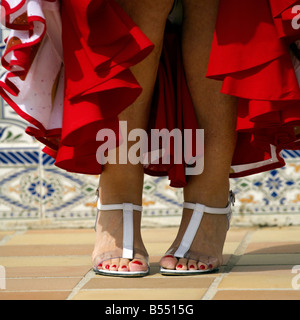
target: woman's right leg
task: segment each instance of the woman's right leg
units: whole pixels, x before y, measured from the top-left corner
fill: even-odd
[[[229,186],[229,176],[232,159],[236,143],[236,119],[237,99],[220,93],[222,83],[217,81],[205,78],[208,65],[219,5],[219,0],[183,0],[184,12],[183,33],[182,40],[183,60],[187,82],[200,128],[204,129],[205,157],[203,174],[189,177],[188,183],[184,190],[184,201],[194,203],[199,203],[209,207],[218,208],[225,208],[228,204]],[[172,246],[171,254],[162,258],[161,264],[165,269],[193,270],[197,269],[204,270],[218,268],[222,263],[222,252],[228,226],[228,220],[226,214],[218,215],[205,213],[190,249],[198,259],[194,260],[183,258],[178,260],[172,256],[176,249],[180,245],[192,215],[193,211],[184,208],[181,225],[177,236]]]
[[[137,80],[143,89],[143,91],[139,98],[119,116],[119,121],[127,121],[128,132],[133,129],[140,128],[146,130],[147,128],[152,96],[157,74],[163,41],[166,21],[173,4],[173,0],[116,0],[145,34],[155,45],[154,51],[143,61],[131,69]],[[102,204],[108,204],[131,203],[138,205],[142,205],[142,198],[144,170],[142,164],[134,165],[127,161],[128,164],[106,164],[100,180],[100,199]],[[100,213],[97,223],[97,233],[95,246],[92,258],[94,265],[97,266],[99,257],[103,252],[112,251],[117,247],[122,248],[122,232],[123,225],[122,212],[115,211],[103,212]],[[102,268],[114,271],[144,271],[147,267],[144,262],[147,253],[142,241],[140,232],[141,212],[134,212],[134,247],[138,253],[132,261],[125,259],[113,259],[103,262]],[[128,143],[128,151],[132,145]]]

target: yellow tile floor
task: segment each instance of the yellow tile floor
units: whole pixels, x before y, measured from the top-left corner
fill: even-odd
[[[228,233],[224,249],[224,263],[218,273],[186,277],[168,277],[160,275],[158,262],[162,253],[166,251],[176,234],[176,228],[142,229],[144,241],[150,255],[151,271],[149,277],[132,279],[97,276],[91,270],[91,254],[95,237],[94,231],[87,229],[32,230],[22,231],[0,231],[0,300],[125,300],[286,300],[300,300],[300,227],[285,227],[281,228],[232,228]]]

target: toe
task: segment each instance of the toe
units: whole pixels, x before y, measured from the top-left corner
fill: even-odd
[[[125,258],[121,259],[120,260],[118,271],[121,272],[128,272],[129,270],[129,260],[127,259],[123,259]]]
[[[197,261],[195,260],[189,260],[188,263],[188,270],[189,270],[193,271],[191,270],[196,270],[198,269],[197,265]]]
[[[133,272],[140,271],[147,271],[148,267],[147,263],[145,261],[137,259],[132,260],[129,264],[129,270]]]
[[[103,268],[103,264],[101,263],[99,263],[97,267],[98,270],[102,270]]]
[[[199,261],[197,265],[198,269],[202,271],[204,271],[208,270],[208,265],[207,264],[200,261]]]
[[[111,260],[107,260],[106,262],[105,260],[102,264],[102,269],[108,271],[110,270]]]
[[[160,266],[166,269],[175,270],[176,266],[179,260],[172,255],[165,255],[160,261]]]
[[[92,260],[93,269],[102,270],[103,268],[103,263],[101,259],[101,257],[97,256]]]
[[[109,270],[112,271],[118,271],[120,262],[120,259],[112,259],[110,262],[110,266]]]
[[[207,265],[208,263],[208,269],[211,270],[217,269],[220,265],[219,260],[216,258],[209,258]]]
[[[176,266],[176,270],[187,270],[188,266],[187,268],[187,264],[188,260],[186,258],[183,258],[179,259],[179,260]]]
[[[198,269],[201,270],[206,271],[213,270],[219,267],[219,262],[217,258],[208,257],[205,259],[206,258],[200,259],[200,261],[198,263]]]

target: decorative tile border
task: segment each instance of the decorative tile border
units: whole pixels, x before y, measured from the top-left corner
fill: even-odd
[[[95,192],[99,180],[97,176],[88,176],[76,174],[70,174],[54,167],[43,168],[43,180],[45,184],[47,184],[50,191],[43,200],[43,206],[45,217],[48,219],[69,220],[82,220],[87,219],[94,220],[96,216],[97,212],[95,198]]]
[[[40,210],[40,201],[32,197],[28,197],[28,193],[23,191],[32,186],[28,184],[28,177],[34,177],[36,180],[39,176],[39,172],[37,171],[37,167],[29,167],[22,169],[17,168],[5,169],[1,169],[1,173],[0,180],[1,178],[0,191],[0,220],[32,219],[41,219]]]
[[[299,173],[300,167],[300,163],[290,162],[285,168],[279,170],[275,170],[265,173],[257,175],[252,177],[235,180],[232,184],[238,197],[239,205],[237,212],[244,215],[251,214],[258,214],[291,213],[300,214],[300,178]]]
[[[5,145],[0,143],[0,222],[21,220],[25,223],[35,220],[47,221],[47,224],[65,222],[61,225],[82,223],[92,225],[96,215],[96,206],[94,199],[99,177],[69,173],[59,169],[53,165],[53,159],[42,153],[39,143],[28,147],[25,145]],[[243,178],[231,180],[231,188],[235,192],[237,201],[233,209],[233,223],[266,224],[265,220],[268,216],[268,224],[275,224],[279,217],[285,216],[283,224],[298,224],[300,217],[300,158],[294,154],[293,158],[287,154],[287,167]],[[143,201],[144,215],[148,220],[164,218],[165,223],[175,217],[179,219],[181,215],[181,205],[183,201],[182,190],[171,188],[166,178],[156,178],[145,175]]]

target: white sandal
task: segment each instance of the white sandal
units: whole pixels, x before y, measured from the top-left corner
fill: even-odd
[[[187,254],[192,244],[202,220],[204,213],[215,214],[226,214],[227,216],[229,225],[228,228],[229,229],[232,211],[231,209],[231,205],[234,205],[235,199],[234,193],[230,191],[228,204],[226,208],[217,208],[207,207],[204,205],[196,203],[196,204],[192,203],[184,202],[183,206],[184,208],[194,210],[188,226],[183,237],[181,242],[175,253],[171,254],[174,249],[175,248],[171,248],[164,256],[171,255],[176,258],[186,258],[196,260],[192,256],[187,257]],[[203,270],[178,270],[166,269],[161,266],[160,273],[164,275],[195,275],[204,273],[213,272],[217,271],[220,268],[214,268]]]
[[[129,271],[125,272],[119,271],[112,271],[103,269],[99,269],[99,265],[101,265],[104,261],[116,258],[134,259],[134,250],[133,243],[134,239],[133,216],[133,211],[138,211],[142,212],[143,206],[134,205],[130,203],[103,205],[100,203],[100,199],[98,197],[97,206],[98,212],[96,220],[97,225],[99,211],[123,210],[123,249],[118,248],[114,251],[106,252],[99,256],[97,256],[97,266],[94,266],[93,269],[96,274],[103,275],[125,277],[142,277],[148,275],[150,270],[148,259],[148,256],[145,260],[148,267],[146,271]],[[137,259],[141,260],[140,258]]]

